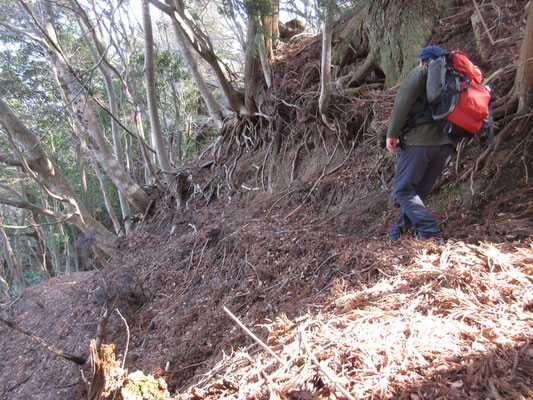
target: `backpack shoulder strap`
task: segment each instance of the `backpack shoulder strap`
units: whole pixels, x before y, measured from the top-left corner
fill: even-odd
[[[402,134],[406,133],[415,127],[421,124],[433,121],[434,119],[432,115],[433,111],[431,104],[430,105],[426,99],[422,108],[415,112],[410,112],[407,117],[406,124],[402,130]]]
[[[489,103],[489,110],[488,121],[489,125],[490,145],[490,150],[491,152],[494,148],[495,143],[494,136],[495,136],[494,131],[494,125],[493,112],[491,103]]]
[[[429,63],[427,69],[426,92],[427,100],[429,104],[433,104],[441,100],[445,93],[446,85],[447,62],[445,56],[441,56],[434,60]]]

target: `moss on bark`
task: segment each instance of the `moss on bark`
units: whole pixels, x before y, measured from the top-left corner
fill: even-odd
[[[385,84],[387,88],[393,86],[403,79],[414,66],[419,52],[428,43],[433,29],[439,16],[444,12],[445,1],[439,0],[419,0],[415,2],[406,0],[366,0],[360,2],[355,14],[339,23],[334,33],[333,63],[343,69],[354,61],[369,54],[373,55],[374,68],[382,71],[385,76]]]

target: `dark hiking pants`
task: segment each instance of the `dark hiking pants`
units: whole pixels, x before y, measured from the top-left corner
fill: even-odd
[[[388,236],[393,240],[398,239],[404,230],[412,227],[416,228],[421,238],[441,238],[441,233],[438,224],[426,208],[424,204],[434,184],[454,152],[453,145],[425,146],[406,146],[399,157],[394,178],[393,191],[395,197],[401,208],[399,220],[393,224]]]

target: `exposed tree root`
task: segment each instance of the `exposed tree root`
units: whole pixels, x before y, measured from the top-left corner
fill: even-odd
[[[374,53],[369,53],[364,62],[355,73],[352,74],[346,86],[351,88],[360,85],[370,73],[374,70],[376,66],[375,57]]]

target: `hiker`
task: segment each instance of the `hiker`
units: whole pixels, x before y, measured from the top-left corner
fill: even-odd
[[[438,242],[442,242],[442,236],[438,224],[426,208],[424,204],[434,184],[451,157],[455,149],[451,139],[436,122],[431,121],[411,127],[406,123],[409,116],[415,115],[423,109],[426,101],[426,82],[429,62],[446,53],[439,46],[428,46],[422,50],[417,60],[418,66],[410,72],[401,86],[397,94],[388,127],[386,145],[389,152],[393,153],[398,143],[400,135],[402,135],[402,150],[397,163],[393,185],[393,193],[401,208],[399,218],[392,226],[389,232],[389,238],[394,241],[398,239],[411,228],[416,228],[417,232],[415,239],[422,241],[431,240]]]

